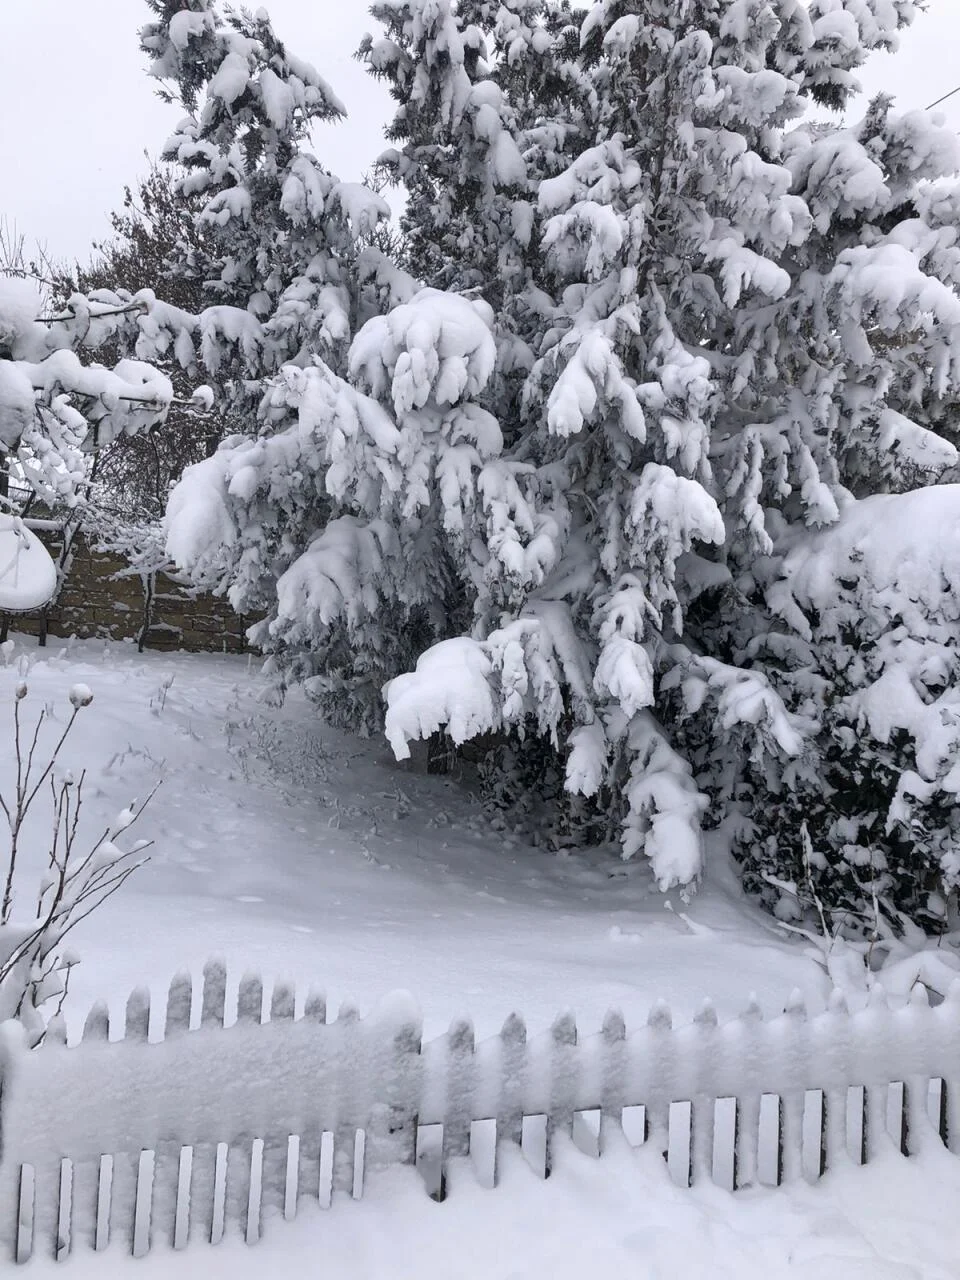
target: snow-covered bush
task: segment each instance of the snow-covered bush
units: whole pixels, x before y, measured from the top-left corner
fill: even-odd
[[[903,914],[936,931],[945,927],[960,884],[960,632],[960,485],[946,484],[901,494],[877,495],[850,503],[830,530],[798,540],[765,590],[770,607],[789,629],[773,633],[757,653],[769,662],[776,651],[784,665],[779,681],[786,696],[818,723],[795,766],[753,814],[754,834],[741,845],[747,882],[788,918],[799,903],[810,909],[819,900],[834,923],[863,923],[868,932],[876,927],[878,913],[894,927]]]
[[[0,470],[4,476],[0,493],[6,496],[11,478],[49,507],[74,508],[86,497],[94,454],[119,435],[141,432],[165,418],[174,392],[169,380],[150,364],[138,359],[121,359],[110,368],[90,360],[142,306],[137,300],[103,291],[71,295],[63,311],[49,313],[35,284],[29,279],[0,276]]]
[[[12,727],[7,752],[13,775],[9,786],[0,787],[0,804],[8,833],[7,847],[0,855],[2,894],[0,901],[0,1019],[20,1018],[32,1043],[40,1041],[50,1017],[61,1008],[76,957],[64,943],[71,931],[116,892],[145,859],[141,856],[150,843],[138,840],[124,849],[117,843],[139,818],[150,797],[141,803],[133,800],[104,831],[88,834],[81,816],[85,774],[61,769],[61,754],[77,719],[94,699],[87,685],[76,683],[68,691],[69,712],[62,721],[50,706],[40,710],[32,726],[25,724],[23,709],[29,692],[26,678],[15,684]],[[40,810],[48,800],[50,805],[45,827],[36,823]],[[44,750],[44,737],[52,738],[52,745]]]

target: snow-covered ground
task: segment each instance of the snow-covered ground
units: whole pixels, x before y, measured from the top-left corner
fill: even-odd
[[[630,1027],[661,997],[685,1021],[708,995],[724,1018],[738,1012],[753,991],[768,1012],[779,1011],[795,987],[817,1008],[827,993],[823,974],[804,951],[740,899],[728,868],[712,864],[703,891],[689,904],[657,894],[642,864],[622,864],[613,854],[560,858],[492,830],[466,786],[453,779],[423,777],[394,762],[382,743],[361,743],[323,727],[300,694],[274,706],[266,684],[244,658],[139,654],[130,646],[87,642],[37,648],[34,640],[19,637],[0,674],[0,717],[10,714],[14,684],[29,664],[27,710],[49,703],[62,719],[70,686],[80,680],[95,691],[63,756],[64,766],[85,769],[90,833],[159,779],[163,783],[135,833],[155,840],[150,863],[77,934],[68,1021],[74,1031],[93,999],[105,998],[118,1010],[132,986],[147,982],[160,995],[174,971],[222,954],[236,977],[246,968],[325,987],[332,1007],[349,998],[366,1010],[394,987],[414,992],[424,1011],[426,1037],[441,1033],[455,1015],[471,1014],[480,1035],[491,1034],[514,1009],[540,1030],[562,1009],[573,1008],[584,1031],[596,1030],[609,1006],[621,1007]],[[484,1191],[464,1170],[444,1206],[433,1205],[410,1170],[376,1176],[364,1202],[338,1204],[329,1215],[272,1229],[266,1242],[249,1250],[231,1245],[136,1263],[144,1275],[261,1275],[264,1267],[292,1276],[322,1273],[347,1280],[411,1277],[579,1277],[588,1266],[604,1274],[644,1277],[871,1277],[933,1280],[958,1274],[960,1163],[946,1155],[839,1171],[818,1188],[740,1193],[735,1197],[710,1187],[681,1192],[670,1186],[659,1161],[621,1151],[598,1161],[570,1152],[546,1185],[517,1163],[498,1192]],[[103,1259],[72,1263],[71,1274],[104,1276]]]
[[[539,1030],[561,1010],[573,1008],[584,1029],[596,1029],[612,1005],[634,1024],[661,998],[684,1020],[712,996],[722,1017],[737,1013],[754,991],[767,1011],[778,1012],[796,986],[817,1006],[827,992],[821,971],[766,918],[744,906],[724,869],[713,868],[707,888],[690,903],[658,894],[642,864],[623,864],[615,854],[561,858],[491,830],[478,804],[457,780],[421,776],[394,761],[385,743],[361,742],[323,727],[299,692],[278,708],[265,699],[266,686],[246,658],[135,653],[133,646],[87,642],[37,649],[33,640],[18,638],[14,657],[0,672],[0,717],[10,705],[22,655],[31,662],[24,713],[49,701],[64,716],[70,684],[84,681],[95,693],[64,753],[65,766],[86,767],[90,831],[103,825],[132,798],[162,784],[135,833],[155,840],[149,864],[74,939],[83,959],[72,979],[75,1018],[96,998],[120,1001],[141,982],[163,989],[175,971],[221,954],[233,971],[248,969],[323,986],[333,1007],[348,997],[367,1009],[394,987],[411,990],[423,1006],[427,1037],[445,1031],[453,1016],[471,1014],[479,1034],[494,1033],[513,1010]]]

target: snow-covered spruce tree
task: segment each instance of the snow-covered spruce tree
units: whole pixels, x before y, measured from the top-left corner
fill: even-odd
[[[432,287],[479,291],[497,312],[528,283],[527,254],[536,254],[536,190],[549,165],[563,168],[577,148],[571,141],[589,94],[572,56],[570,32],[576,30],[568,7],[549,0],[476,0],[466,3],[389,0],[370,9],[385,29],[382,38],[365,37],[359,55],[373,75],[387,83],[398,108],[385,133],[394,146],[377,161],[382,172],[405,187],[408,198],[401,220],[408,264],[416,276]]]
[[[588,144],[594,94],[579,64],[579,18],[564,0],[473,0],[435,5],[415,2],[377,5],[371,11],[385,27],[383,38],[366,37],[359,53],[373,75],[387,82],[398,106],[386,134],[395,145],[380,158],[378,171],[406,188],[408,199],[403,216],[405,263],[428,284],[480,297],[492,306],[497,358],[494,372],[481,394],[481,404],[495,413],[510,446],[521,429],[520,402],[524,383],[558,308],[548,291],[537,197],[541,181],[558,173]],[[570,836],[570,808],[581,805],[562,791],[562,775],[552,745],[528,734],[520,753],[506,743],[487,751],[482,767],[487,791],[498,807],[524,812],[530,827],[531,793],[537,792],[536,812],[552,814],[550,822],[537,822],[537,834],[552,840]]]
[[[407,202],[402,216],[404,264],[430,287],[455,290],[481,297],[493,308],[498,357],[495,373],[484,393],[484,404],[496,412],[508,437],[518,420],[516,401],[536,354],[536,347],[556,308],[545,289],[537,199],[540,181],[561,171],[586,144],[592,93],[578,63],[578,20],[565,0],[442,0],[438,4],[406,0],[374,5],[371,11],[384,27],[383,37],[366,36],[358,54],[375,77],[387,83],[398,108],[386,131],[394,145],[378,159],[378,172],[406,188]]]
[[[157,19],[140,33],[153,73],[189,113],[164,149],[164,158],[180,168],[182,190],[202,197],[203,254],[187,258],[183,268],[199,275],[211,304],[195,313],[154,301],[140,326],[139,350],[162,355],[172,351],[185,369],[205,379],[245,432],[227,440],[213,458],[188,470],[169,508],[170,552],[200,582],[230,590],[230,601],[242,612],[269,614],[276,604],[276,581],[332,517],[333,505],[326,490],[323,446],[297,418],[298,396],[292,386],[312,387],[346,372],[346,354],[355,328],[383,305],[410,294],[414,285],[368,242],[390,210],[381,198],[361,184],[338,181],[303,145],[311,124],[339,119],[343,107],[316,70],[284,47],[264,13],[234,12],[210,0],[149,0]],[[257,639],[271,647],[268,619]],[[268,378],[280,377],[265,404]]]
[[[341,360],[360,304],[344,259],[351,261],[356,241],[389,214],[385,203],[361,185],[337,182],[302,145],[312,124],[340,119],[343,106],[313,67],[291,54],[277,38],[265,12],[234,11],[215,0],[147,0],[158,20],[141,29],[141,42],[164,97],[178,102],[189,112],[163,149],[163,158],[180,168],[179,186],[185,195],[204,197],[197,218],[206,234],[187,248],[182,268],[198,277],[212,304],[197,314],[156,306],[142,328],[141,343],[173,347],[182,364],[204,369],[221,398],[252,416],[259,405],[263,377],[289,362],[302,362],[316,351],[336,363]]]
[[[263,403],[264,432],[198,472],[172,516],[200,512],[185,559],[196,567],[222,561],[241,583],[252,562],[261,583],[275,575],[278,604],[263,635],[322,695],[349,696],[373,723],[375,682],[422,649],[415,669],[387,686],[386,731],[397,752],[444,727],[456,743],[489,732],[547,740],[564,768],[567,789],[588,798],[619,832],[625,857],[645,851],[661,886],[694,884],[701,871],[703,811],[747,838],[774,797],[799,812],[807,802],[798,780],[817,777],[829,688],[809,641],[789,632],[776,586],[784,558],[863,493],[915,483],[925,456],[940,467],[954,455],[936,431],[956,390],[951,187],[923,182],[951,165],[944,135],[875,106],[863,133],[797,124],[808,103],[842,107],[856,86],[855,71],[872,49],[892,47],[914,4],[772,0],[600,0],[582,24],[579,72],[588,82],[595,136],[560,173],[535,178],[539,226],[525,286],[547,298],[518,415],[501,412],[499,319],[481,302],[438,291],[415,292],[359,330],[341,367],[317,363],[281,372]],[[437,75],[428,41],[403,82],[412,99],[426,86],[459,85],[468,95],[483,78],[478,45],[440,0],[403,0],[403,39],[448,15],[442,39],[479,52]],[[260,552],[255,525],[259,513],[296,528],[273,559]],[[757,885],[803,854],[786,843],[750,872]],[[451,281],[469,289],[470,242],[450,246]],[[371,44],[367,54],[394,76],[409,52],[396,37],[391,51]],[[519,198],[478,181],[462,191],[481,201]],[[500,129],[516,119],[505,80],[496,103]],[[468,203],[450,213],[483,227]]]
[[[790,784],[790,761],[803,757],[816,719],[755,653],[757,633],[769,628],[751,569],[760,558],[776,561],[779,535],[834,521],[844,495],[843,468],[867,415],[899,401],[889,382],[866,380],[851,343],[850,314],[874,309],[871,235],[819,245],[820,201],[836,201],[843,178],[819,163],[803,182],[803,157],[841,131],[794,129],[808,101],[840,107],[856,86],[854,72],[872,49],[891,46],[914,5],[650,2],[595,4],[581,31],[584,61],[599,100],[598,143],[580,154],[564,175],[539,185],[545,249],[564,307],[526,384],[526,423],[505,485],[506,459],[488,464],[478,479],[488,515],[486,563],[473,638],[425,654],[416,671],[388,688],[387,732],[401,754],[408,739],[445,722],[455,738],[536,721],[566,757],[567,786],[621,815],[624,854],[646,851],[662,886],[695,881],[701,868],[701,816],[710,796],[715,820],[764,803],[766,790]],[[918,323],[917,296],[880,322],[894,342]],[[908,248],[918,288],[930,263]],[[950,342],[937,317],[930,327],[934,345]],[[753,770],[751,791],[739,791],[746,760]],[[463,679],[465,645],[473,679]]]

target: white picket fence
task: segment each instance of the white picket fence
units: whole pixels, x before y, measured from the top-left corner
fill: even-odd
[[[189,976],[175,978],[164,1010],[153,1010],[144,990],[130,996],[121,1040],[102,1005],[90,1011],[79,1046],[67,1047],[61,1026],[34,1052],[8,1047],[0,1059],[0,1255],[23,1262],[36,1253],[63,1258],[80,1248],[113,1246],[139,1255],[160,1244],[178,1248],[238,1231],[252,1243],[271,1217],[293,1217],[305,1202],[327,1207],[336,1194],[359,1196],[370,1170],[397,1163],[418,1164],[432,1195],[442,1199],[449,1160],[471,1154],[481,1180],[495,1186],[498,1144],[517,1143],[542,1177],[549,1172],[554,1135],[565,1131],[586,1153],[601,1156],[612,1126],[663,1151],[676,1181],[710,1178],[729,1188],[819,1175],[843,1161],[869,1161],[892,1142],[906,1155],[935,1140],[960,1153],[960,988],[934,1009],[920,993],[908,1007],[891,1010],[880,994],[865,1010],[849,1014],[837,993],[826,1012],[809,1017],[799,999],[773,1020],[764,1020],[756,1006],[722,1026],[709,1004],[690,1025],[674,1028],[663,1005],[628,1036],[622,1017],[611,1012],[599,1033],[581,1039],[572,1015],[559,1016],[548,1033],[528,1039],[522,1019],[511,1015],[499,1035],[476,1046],[470,1022],[458,1020],[442,1038],[421,1045],[419,1014],[411,1000],[398,997],[364,1020],[348,1005],[328,1024],[323,997],[310,994],[300,1007],[290,986],[277,985],[264,1011],[262,983],[254,976],[240,982],[233,1025],[222,963],[210,963],[196,1001]]]

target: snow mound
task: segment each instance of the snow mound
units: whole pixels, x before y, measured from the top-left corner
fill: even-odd
[[[25,527],[19,518],[4,514],[0,516],[0,612],[23,612],[38,608],[47,603],[55,595],[57,584],[57,572],[52,558],[34,533]]]

